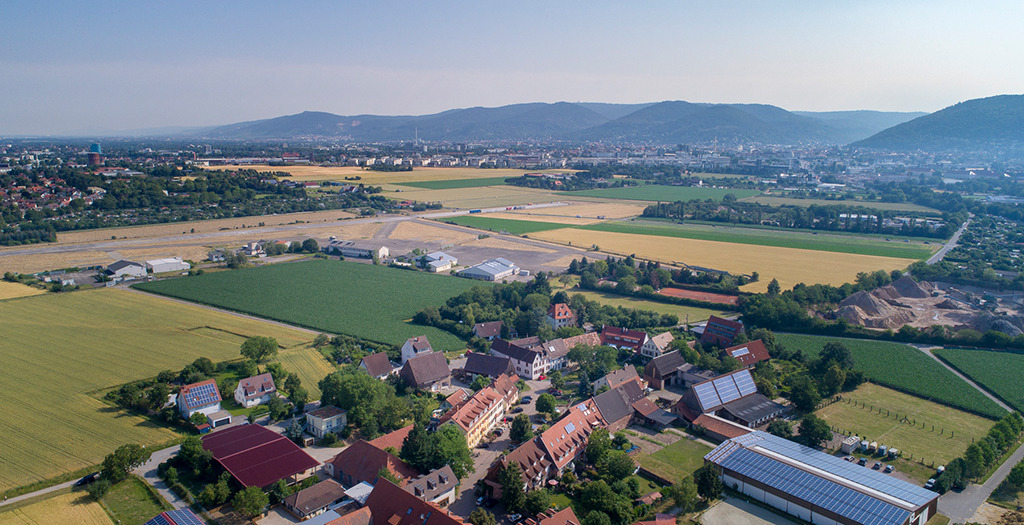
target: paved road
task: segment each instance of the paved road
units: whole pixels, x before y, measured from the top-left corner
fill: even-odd
[[[955,248],[960,237],[965,230],[971,220],[969,219],[963,223],[963,224],[944,246],[927,260],[926,264],[932,265],[942,260],[948,251]]]
[[[982,485],[971,485],[961,492],[948,492],[939,499],[938,508],[939,512],[949,517],[952,523],[962,523],[970,521],[980,507],[996,488],[1008,475],[1011,469],[1024,458],[1024,445],[1016,450],[1014,454],[1002,464],[992,476]]]
[[[0,501],[0,507],[6,505],[15,503],[56,491],[73,486],[79,480],[74,480],[63,483],[11,498]]]
[[[967,377],[965,376],[932,353],[930,349],[941,348],[935,346],[910,344],[910,346],[917,348],[936,361],[944,367],[963,380],[1004,409],[1009,412],[1014,412],[1012,408]]]
[[[187,502],[183,500],[168,487],[159,477],[157,472],[157,468],[159,464],[166,461],[178,452],[181,447],[178,445],[159,450],[153,453],[149,461],[133,470],[134,474],[138,475],[157,490],[160,495],[176,509],[183,509],[189,506]]]

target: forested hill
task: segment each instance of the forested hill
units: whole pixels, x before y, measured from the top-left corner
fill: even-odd
[[[992,97],[969,100],[895,126],[880,132],[866,139],[853,143],[852,146],[896,150],[924,150],[928,151],[1006,148],[1019,148],[1024,146],[1024,95],[1002,95]]]

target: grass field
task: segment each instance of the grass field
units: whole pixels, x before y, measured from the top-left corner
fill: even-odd
[[[465,343],[450,333],[408,322],[416,312],[427,306],[438,304],[480,282],[471,280],[359,263],[322,260],[280,264],[135,285],[140,289],[338,334],[347,334],[375,341],[400,345],[408,338],[426,334],[435,349],[446,351],[465,348]]]
[[[10,299],[45,294],[46,291],[23,284],[5,281],[0,281],[0,300]]]
[[[517,235],[563,228],[568,226],[564,224],[552,222],[532,221],[481,216],[470,215],[444,218],[440,221],[464,226],[498,232],[503,231]]]
[[[116,485],[102,498],[102,502],[114,517],[117,523],[121,525],[142,525],[160,513],[167,510],[173,510],[172,506],[155,493],[141,478],[133,475]]]
[[[742,200],[775,206],[788,205],[807,207],[813,205],[837,205],[862,206],[881,210],[912,211],[930,212],[938,215],[942,215],[940,211],[927,207],[911,203],[895,203],[848,200],[808,199],[785,197],[780,197],[760,195],[761,196],[742,198]]]
[[[322,394],[317,385],[320,380],[337,369],[316,349],[311,347],[304,347],[287,350],[279,353],[278,358],[286,370],[297,374],[301,380],[302,385],[309,393],[311,401],[319,399]]]
[[[997,417],[1005,416],[1005,411],[988,398],[918,349],[903,344],[868,340],[791,334],[777,334],[776,340],[790,350],[800,350],[808,357],[816,357],[825,343],[834,341],[844,344],[852,353],[856,368],[862,370],[868,378],[875,382],[911,393],[920,397],[981,414]]]
[[[410,189],[406,186],[389,185],[384,187],[383,196],[400,201],[411,200],[426,202],[441,202],[447,208],[468,209],[523,205],[531,203],[560,201],[565,199],[564,195],[557,194],[546,190],[513,186],[494,186],[444,189]]]
[[[404,182],[398,183],[399,185],[425,189],[445,189],[470,188],[492,186],[501,186],[505,184],[506,177],[490,177],[488,178],[438,180]]]
[[[36,525],[59,524],[92,525],[112,525],[113,523],[100,504],[83,491],[72,492],[68,490],[51,497],[9,510],[5,507],[0,507],[0,525]]]
[[[703,465],[703,457],[713,449],[701,443],[687,439],[681,439],[652,454],[639,457],[639,463],[645,468],[661,477],[677,482],[689,476]]]
[[[711,199],[720,201],[726,194],[731,194],[738,198],[756,197],[760,192],[756,190],[720,188],[714,188],[650,185],[625,187],[564,192],[560,194],[567,196],[579,196],[615,199],[668,202]]]
[[[555,280],[551,280],[553,291],[563,290],[570,295],[580,294],[589,300],[612,306],[620,306],[653,311],[663,314],[674,314],[678,316],[680,323],[701,321],[708,319],[712,315],[720,316],[729,312],[728,310],[715,310],[697,307],[676,305],[617,295],[609,293],[563,287]],[[569,284],[573,286],[577,279]]]
[[[818,410],[816,414],[847,435],[854,434],[864,439],[900,449],[905,460],[915,461],[924,459],[926,465],[942,465],[961,455],[972,442],[985,436],[994,423],[990,420],[871,383],[866,383],[852,392],[843,394],[844,400]]]
[[[0,379],[0,406],[4,407],[4,417],[0,419],[0,437],[5,445],[0,449],[0,492],[96,464],[115,447],[129,442],[150,445],[166,442],[178,436],[173,432],[99,401],[92,393],[133,380],[155,376],[160,370],[176,370],[204,355],[216,362],[240,357],[236,334],[272,336],[288,347],[307,343],[313,336],[299,331],[114,288],[15,299],[0,302],[0,317],[3,321],[3,335],[0,339],[0,362],[4,363]]]
[[[932,352],[941,357],[963,373],[1001,398],[1008,404],[1020,411],[1024,411],[1024,384],[1021,380],[1021,372],[1024,368],[1024,355],[1007,352],[1002,352],[962,349],[937,349]]]
[[[635,254],[642,258],[674,265],[683,264],[717,269],[736,274],[750,274],[756,270],[760,275],[760,280],[742,287],[744,291],[759,292],[765,290],[772,278],[777,278],[784,290],[802,282],[808,284],[822,283],[836,285],[854,281],[858,272],[903,269],[916,260],[887,257],[806,250],[768,246],[760,246],[712,241],[597,231],[573,227],[528,234],[533,238],[584,247],[598,246],[601,251],[622,255]]]

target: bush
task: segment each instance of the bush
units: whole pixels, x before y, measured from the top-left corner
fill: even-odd
[[[99,479],[89,485],[87,490],[91,497],[97,501],[107,494],[112,487],[112,483],[106,479]]]

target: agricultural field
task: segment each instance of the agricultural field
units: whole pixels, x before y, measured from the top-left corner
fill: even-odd
[[[72,492],[68,489],[58,493],[58,495],[35,501],[25,505],[13,504],[13,510],[6,507],[0,507],[0,525],[29,525],[52,524],[97,525],[113,525],[112,521],[99,503],[94,500],[84,491]]]
[[[1021,372],[1024,368],[1024,355],[1014,353],[964,349],[936,349],[932,352],[956,368],[962,373],[987,389],[1018,410],[1024,410],[1024,384],[1021,380]]]
[[[582,295],[589,300],[598,302],[605,305],[653,311],[662,314],[674,314],[678,316],[680,323],[702,321],[707,320],[711,315],[722,316],[732,313],[725,309],[719,310],[664,303],[602,292],[572,288],[579,279],[574,279],[568,286],[560,287],[557,280],[551,281],[553,291],[563,290],[570,295]]]
[[[713,449],[699,442],[688,439],[682,439],[651,454],[638,457],[640,465],[659,476],[677,482],[691,475],[694,471],[703,466],[703,457]]]
[[[769,246],[758,246],[723,242],[610,232],[573,227],[530,233],[531,238],[582,247],[598,246],[599,251],[623,256],[633,254],[642,258],[672,265],[690,265],[749,275],[755,271],[759,273],[760,280],[744,286],[743,291],[764,292],[772,278],[777,278],[783,289],[788,289],[798,283],[814,284],[819,283],[838,285],[854,281],[858,272],[904,269],[917,259],[910,259],[806,250]]]
[[[411,324],[410,320],[416,312],[427,306],[437,305],[481,282],[452,277],[366,264],[331,260],[315,260],[304,262],[281,264],[145,283],[134,285],[139,289],[337,334],[345,334],[399,346],[408,338],[426,334],[436,350],[447,351],[465,348],[465,343],[453,335],[435,328]]]
[[[493,178],[459,179],[437,180],[401,182],[399,185],[424,189],[433,189],[437,190],[442,189],[470,188],[492,186],[504,186],[506,177],[491,177]]]
[[[423,202],[441,202],[447,208],[468,209],[523,205],[540,202],[549,202],[563,200],[564,196],[546,190],[513,186],[495,186],[441,189],[410,189],[406,186],[389,185],[384,187],[383,196],[400,201],[411,200]]]
[[[793,334],[776,334],[776,341],[789,350],[800,350],[808,358],[815,358],[827,342],[840,342],[850,350],[854,359],[856,369],[862,370],[871,381],[907,392],[925,399],[995,418],[1002,417],[1006,412],[994,402],[920,350],[904,344],[869,340]]]
[[[857,205],[882,210],[929,212],[941,217],[941,212],[935,209],[911,203],[894,203],[874,201],[840,200],[812,199],[760,195],[739,199],[746,201],[775,206],[788,205],[806,207],[813,205]]]
[[[519,177],[531,171],[514,169],[450,168],[431,168],[415,167],[413,171],[399,172],[390,172],[374,171],[358,167],[285,166],[250,165],[236,166],[219,166],[208,168],[212,170],[222,170],[229,171],[241,169],[251,169],[260,172],[286,172],[292,174],[292,180],[301,181],[335,181],[346,182],[345,177],[351,177],[347,182],[371,185],[394,184],[402,184],[406,182],[418,182],[442,180],[474,179]],[[573,170],[557,170],[561,172],[570,172]],[[350,179],[359,176],[359,180]]]
[[[926,465],[943,465],[960,456],[973,441],[982,438],[995,423],[990,420],[871,383],[865,383],[852,392],[842,394],[844,399],[819,410],[815,413],[847,435],[857,435],[864,439],[901,450],[903,459],[916,462],[923,459]]]
[[[756,196],[760,194],[758,190],[673,186],[649,185],[575,191],[560,193],[564,195],[629,200],[669,202],[712,199],[720,200],[730,193],[739,199]]]
[[[0,300],[1,300],[32,296],[45,294],[47,291],[30,286],[18,283],[4,281],[0,281]]]
[[[176,370],[204,355],[215,362],[239,358],[239,338],[255,335],[274,336],[286,348],[306,344],[313,338],[309,333],[123,290],[108,288],[0,301],[4,337],[0,338],[0,362],[5,363],[0,379],[0,406],[5,407],[5,417],[0,418],[0,436],[5,444],[0,450],[0,492],[99,463],[105,455],[123,443],[154,445],[175,439],[178,435],[141,417],[132,416],[99,400],[100,392],[129,381],[151,377],[163,370]]]
[[[337,369],[316,349],[311,347],[303,347],[286,350],[278,354],[278,360],[288,372],[296,373],[299,377],[302,385],[309,393],[310,401],[318,400],[322,394],[317,385],[320,380]]]
[[[440,219],[443,222],[495,232],[507,232],[515,235],[519,235],[542,231],[565,228],[565,224],[550,222],[533,221],[499,218],[475,215],[465,215]]]
[[[102,502],[114,517],[117,523],[121,525],[143,525],[155,516],[164,511],[173,510],[173,507],[157,494],[139,477],[133,475],[113,486],[109,492],[102,498]]]

